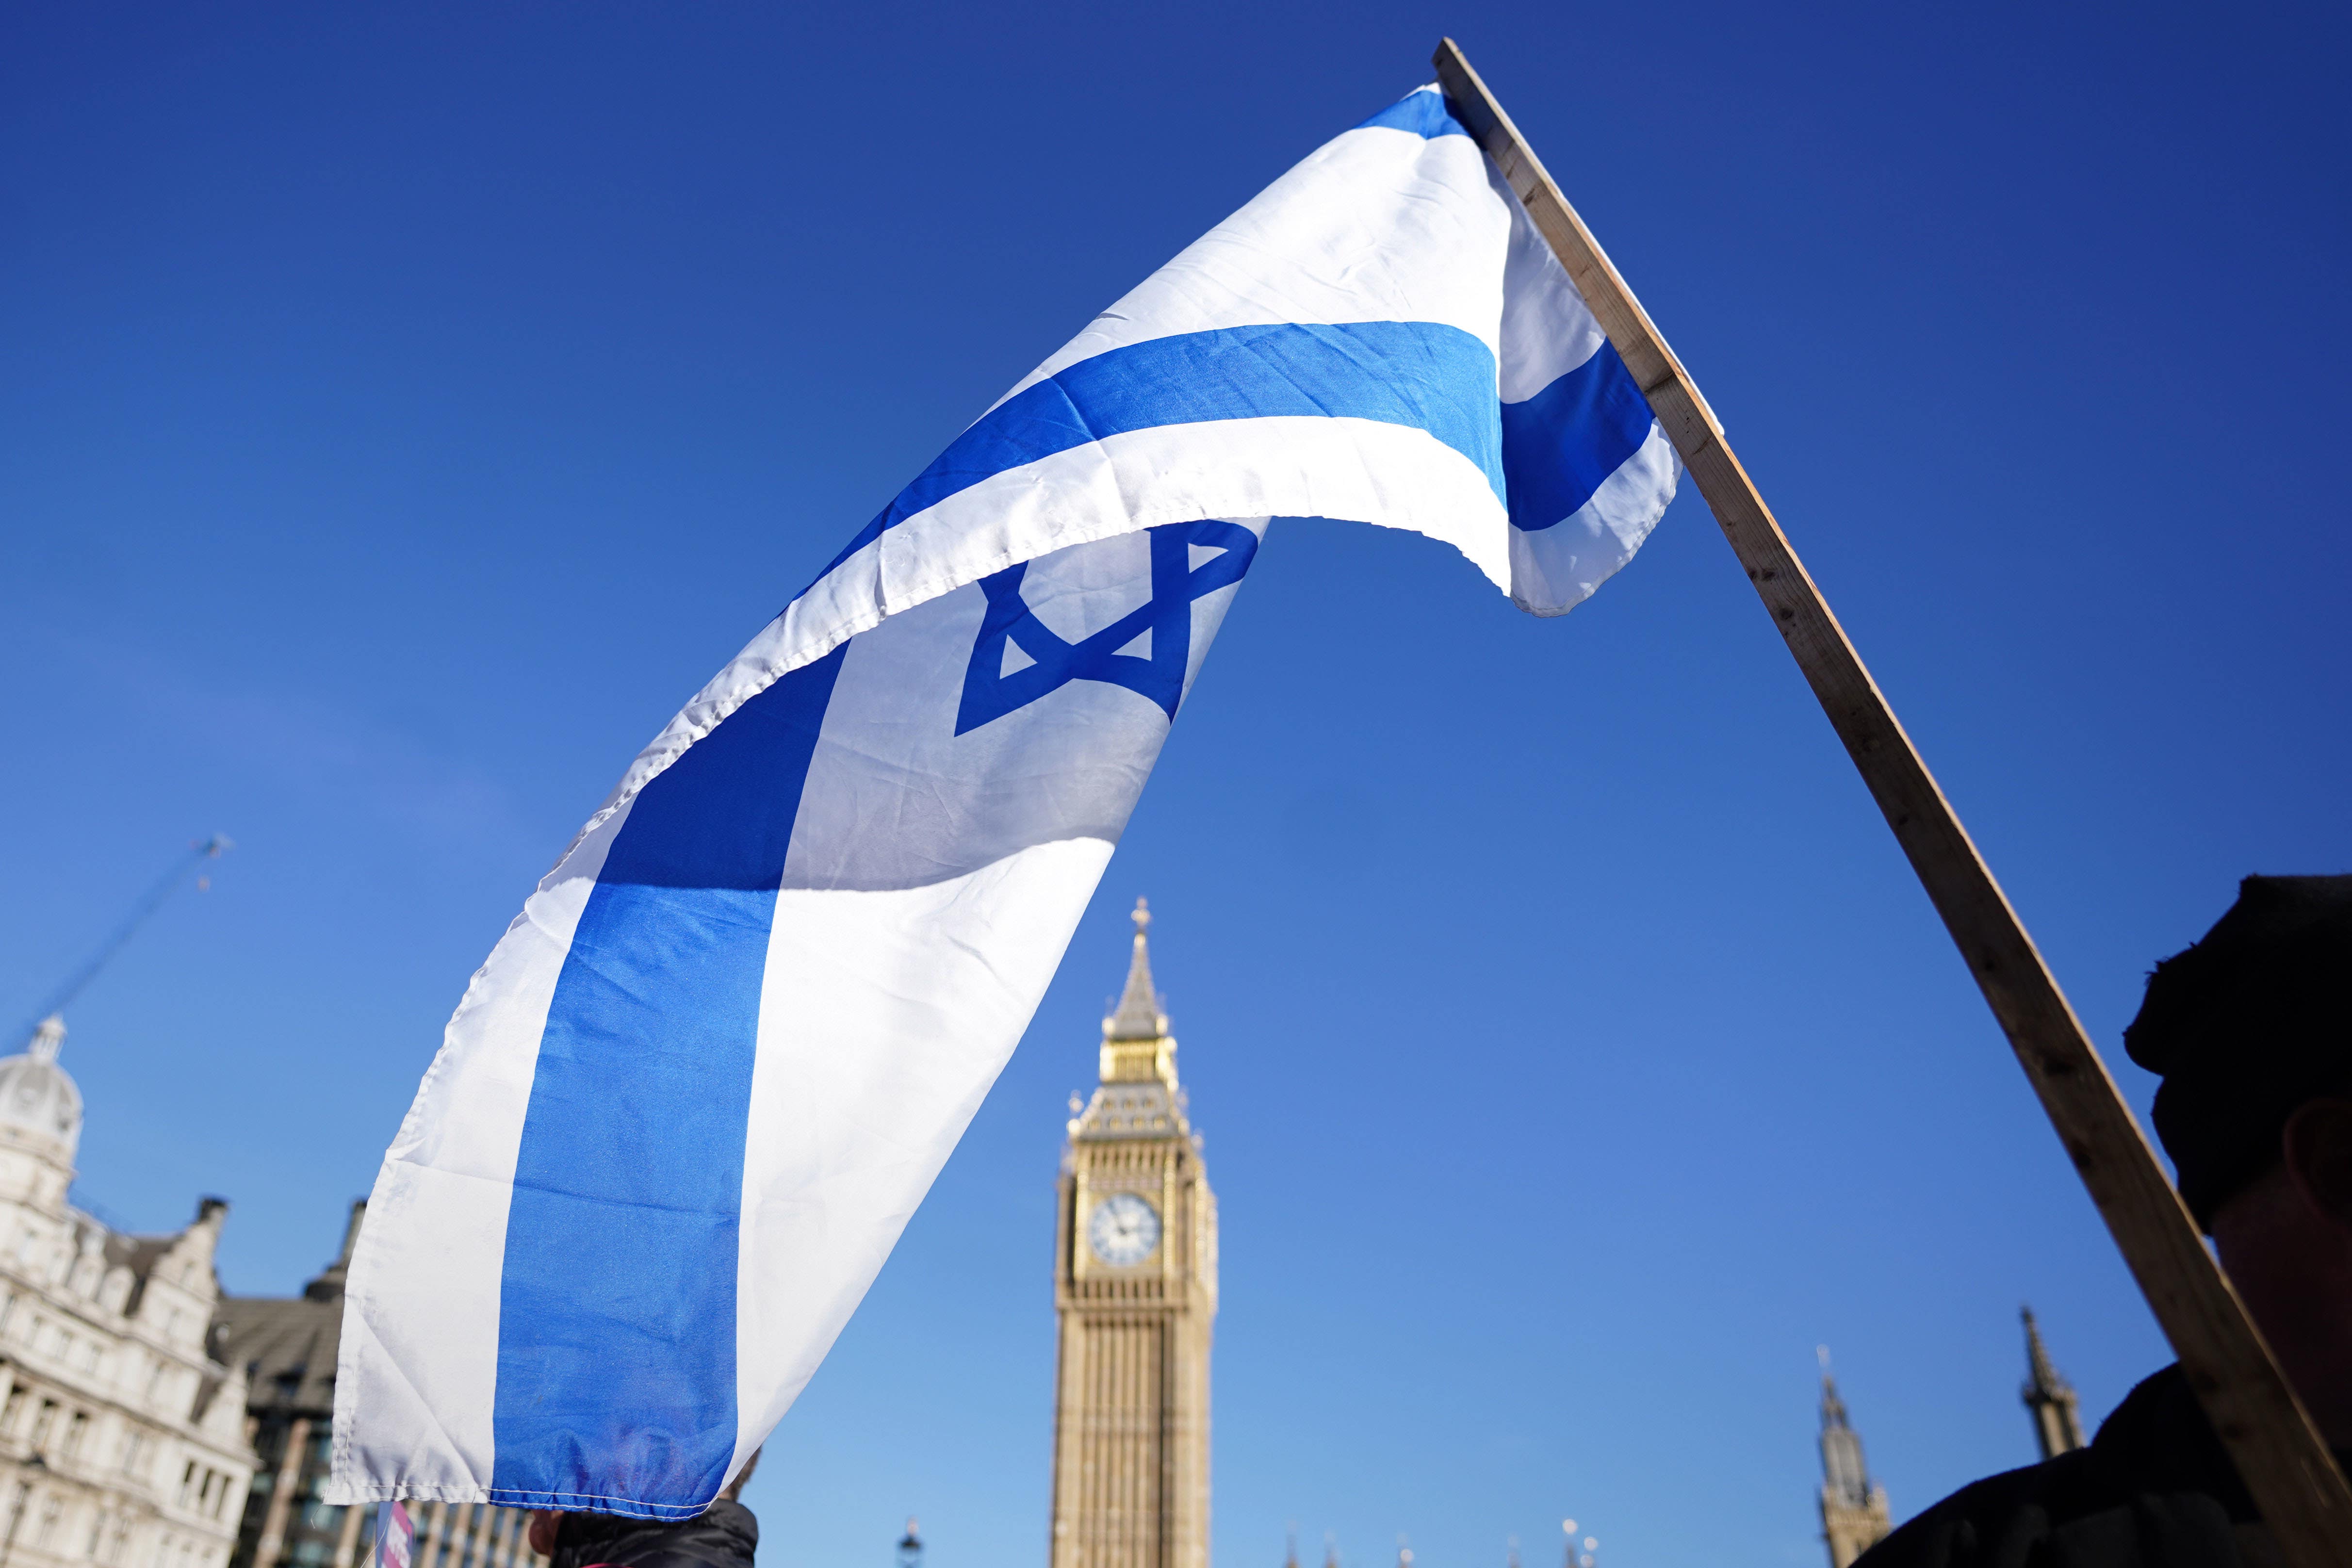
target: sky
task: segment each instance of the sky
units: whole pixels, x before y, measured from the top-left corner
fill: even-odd
[[[641,744],[960,428],[1107,304],[1318,144],[1423,81],[1438,36],[1458,37],[1686,363],[2144,1116],[2152,1084],[2119,1050],[2147,970],[2218,917],[2243,873],[2347,870],[2344,445],[2352,140],[2341,8],[1063,5],[1011,6],[21,5],[0,58],[0,708],[17,761],[0,776],[0,1027],[18,1028],[192,839],[224,831],[237,847],[166,905],[70,1010],[64,1058],[89,1101],[78,1201],[134,1230],[176,1228],[209,1192],[233,1200],[219,1269],[234,1293],[289,1293],[329,1258],[473,968]],[[1689,487],[1633,565],[1564,621],[1527,618],[1442,545],[1335,521],[1276,526],[1026,1039],[751,1487],[769,1565],[881,1568],[911,1511],[939,1568],[1042,1564],[1050,1475],[1054,1184],[1068,1092],[1088,1082],[1135,897],[1151,899],[1155,959],[1223,1221],[1213,1421],[1218,1568],[1276,1568],[1288,1527],[1349,1568],[1495,1568],[1556,1563],[1570,1514],[1612,1568],[1804,1568],[1818,1562],[1815,1346],[1825,1345],[1897,1518],[2032,1453],[2017,1311],[2028,1300],[2094,1420],[2168,1354],[1960,963],[1705,509]]]

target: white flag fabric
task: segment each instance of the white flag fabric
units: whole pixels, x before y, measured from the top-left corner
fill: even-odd
[[[1414,531],[1451,542],[1530,612],[1562,614],[1631,558],[1670,500],[1679,468],[1642,395],[1507,186],[1431,87],[1327,144],[1096,320],[969,428],[664,729],[541,884],[469,985],[381,1170],[350,1272],[336,1394],[333,1501],[415,1498],[676,1519],[700,1512],[766,1438],[841,1331],[1029,1022],[1271,518],[1319,515]]]

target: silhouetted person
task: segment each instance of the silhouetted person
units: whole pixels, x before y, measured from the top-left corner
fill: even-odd
[[[2189,1208],[2214,1241],[2223,1268],[2340,1464],[2352,1446],[2352,877],[2247,877],[2235,904],[2196,945],[2158,965],[2125,1044],[2134,1060],[2162,1076],[2154,1118]],[[2143,1381],[2101,1426],[2089,1447],[1971,1485],[1906,1524],[1861,1558],[1854,1568],[2266,1568],[2278,1555],[2239,1476],[2176,1364]]]
[[[604,1563],[624,1568],[752,1568],[759,1537],[756,1518],[738,1499],[760,1460],[757,1452],[737,1478],[703,1513],[687,1521],[661,1521],[578,1512],[537,1512],[529,1531],[531,1548],[551,1558],[551,1568],[595,1568]]]

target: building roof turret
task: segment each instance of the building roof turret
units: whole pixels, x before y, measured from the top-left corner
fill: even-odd
[[[1826,1492],[1846,1506],[1862,1507],[1867,1504],[1871,1488],[1860,1439],[1850,1425],[1848,1414],[1836,1387],[1833,1374],[1825,1364],[1822,1372],[1821,1440]]]
[[[310,1300],[339,1302],[343,1299],[349,1268],[364,1217],[366,1199],[354,1200],[349,1211],[344,1236],[337,1256],[322,1272],[305,1284],[303,1296]]]
[[[1866,1549],[1886,1536],[1891,1527],[1886,1491],[1869,1476],[1860,1436],[1853,1429],[1832,1373],[1827,1347],[1819,1349],[1822,1387],[1820,1446],[1824,1474],[1819,1500],[1831,1568],[1848,1568]]]
[[[0,1129],[69,1166],[77,1149],[83,1119],[83,1100],[76,1084],[56,1062],[67,1030],[61,1017],[53,1014],[37,1026],[23,1053],[0,1059]]]
[[[2029,1376],[2021,1394],[2033,1422],[2038,1447],[2043,1460],[2086,1446],[2080,1417],[2076,1393],[2056,1370],[2044,1347],[2031,1307],[2023,1307],[2021,1311],[2027,1342]]]

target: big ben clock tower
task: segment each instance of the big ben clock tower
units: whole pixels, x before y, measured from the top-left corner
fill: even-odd
[[[1209,1498],[1209,1359],[1216,1299],[1217,1213],[1175,1072],[1176,1046],[1152,985],[1147,945],[1148,910],[1139,899],[1130,969],[1117,1010],[1104,1021],[1099,1086],[1082,1109],[1075,1096],[1059,1188],[1055,1297],[1059,1326],[1051,1568],[1207,1568]]]

